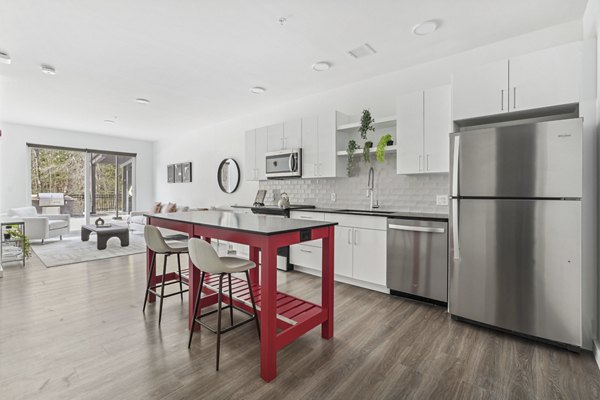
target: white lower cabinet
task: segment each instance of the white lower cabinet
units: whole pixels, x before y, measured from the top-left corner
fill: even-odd
[[[386,284],[386,274],[387,240],[386,231],[373,230],[369,229],[354,228],[353,233],[353,248],[352,255],[353,260],[352,277],[359,280],[385,286]]]
[[[386,218],[382,217],[359,216],[344,214],[304,212],[292,212],[291,217],[296,218],[334,221],[340,224],[335,226],[334,256],[334,270],[336,280],[362,287],[381,291],[385,291],[386,279],[387,243]],[[290,246],[290,262],[295,265],[301,267],[296,269],[320,275],[321,271],[322,255],[321,240]]]

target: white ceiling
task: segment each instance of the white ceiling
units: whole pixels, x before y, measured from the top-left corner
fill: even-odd
[[[587,0],[252,0],[162,0],[1,0],[0,5],[0,51],[8,52],[13,60],[11,65],[0,64],[0,119],[4,121],[153,140],[178,132],[186,132],[300,97],[557,24],[581,18]],[[429,19],[439,19],[443,23],[439,31],[425,37],[411,35],[413,25]],[[377,51],[376,55],[357,61],[345,52],[367,42]],[[334,65],[329,71],[316,73],[309,66],[322,59]],[[58,73],[54,76],[43,75],[39,69],[42,62],[54,66]],[[259,97],[248,92],[251,86],[264,86],[269,90]],[[151,99],[151,105],[141,105],[134,102],[139,97]],[[118,122],[111,126],[102,121],[116,117]],[[288,18],[283,27],[277,22],[280,15]]]

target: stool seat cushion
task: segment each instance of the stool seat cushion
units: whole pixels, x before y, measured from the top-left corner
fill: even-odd
[[[166,244],[170,250],[171,253],[188,253],[188,247],[187,242],[177,241],[166,241]]]
[[[256,264],[252,261],[251,261],[236,257],[219,257],[222,263],[224,268],[223,273],[227,273],[244,272],[256,267]]]

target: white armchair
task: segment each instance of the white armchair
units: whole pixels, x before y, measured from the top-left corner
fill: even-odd
[[[70,216],[67,214],[37,214],[36,208],[32,206],[28,207],[13,208],[8,211],[9,216],[19,217],[25,221],[25,233],[29,238],[31,240],[41,240],[43,244],[45,239],[59,236],[62,241],[62,235],[68,233],[70,230]]]

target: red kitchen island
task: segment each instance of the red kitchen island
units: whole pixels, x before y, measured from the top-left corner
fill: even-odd
[[[254,268],[250,274],[252,292],[256,301],[260,322],[261,333],[260,348],[260,375],[267,383],[277,376],[276,362],[277,351],[320,324],[322,338],[329,339],[333,337],[334,275],[334,228],[335,222],[295,220],[263,215],[244,214],[222,211],[194,211],[167,214],[147,214],[148,224],[185,233],[190,237],[198,237],[208,241],[218,239],[248,245],[251,260],[259,265],[259,253],[261,257],[260,274],[258,268]],[[277,291],[277,249],[306,241],[322,239],[322,299],[319,305]],[[229,299],[229,292],[224,293],[225,303],[232,301],[235,305],[252,312],[250,304],[250,294],[244,280],[232,277],[233,299]],[[200,279],[200,272],[190,261],[188,273],[182,272],[182,277],[189,282],[189,327],[192,327],[195,300]],[[216,303],[218,276],[209,276],[205,281],[200,306],[204,307]],[[168,273],[167,276],[152,276],[152,285],[177,278],[177,273]],[[149,274],[152,252],[147,249],[147,274]],[[150,295],[147,301],[154,302],[156,296]],[[201,327],[196,323],[196,330]]]

